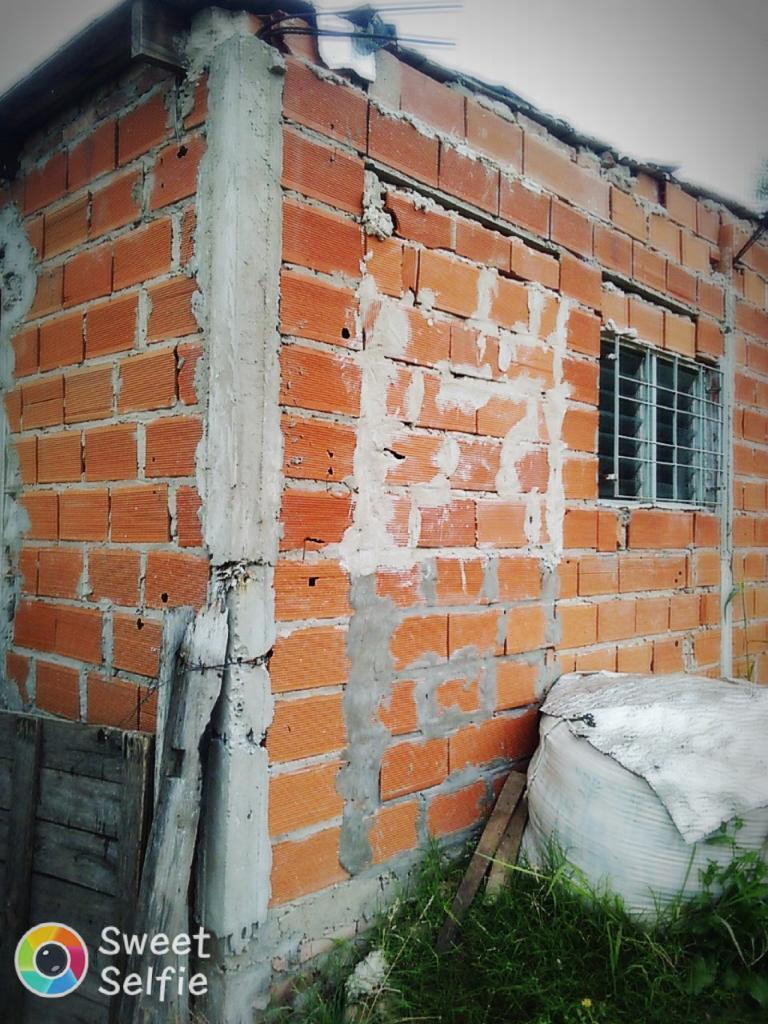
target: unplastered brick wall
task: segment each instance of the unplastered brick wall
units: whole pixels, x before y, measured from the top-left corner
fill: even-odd
[[[15,497],[29,518],[22,547],[13,554],[19,580],[11,646],[6,654],[6,672],[25,706],[87,722],[153,730],[156,701],[150,685],[157,675],[163,608],[204,603],[209,568],[203,552],[195,480],[195,452],[202,430],[194,370],[202,349],[192,305],[195,288],[193,241],[197,168],[204,149],[205,85],[178,87],[170,74],[139,68],[64,116],[23,151],[21,171],[2,201],[16,203],[33,250],[37,292],[25,321],[13,338],[14,372],[4,401],[17,462]]]
[[[624,505],[597,501],[598,358],[603,331],[715,365],[723,363],[727,289],[736,293],[734,580],[746,580],[747,636],[736,616],[734,671],[747,674],[746,641],[750,641],[758,681],[768,682],[768,662],[758,646],[766,641],[766,386],[768,382],[767,249],[757,245],[731,274],[729,259],[751,229],[721,205],[553,138],[539,122],[428,76],[384,52],[368,94],[315,65],[299,49],[288,62],[284,107],[284,257],[281,302],[284,475],[281,556],[276,578],[278,637],[270,667],[277,710],[267,738],[271,761],[272,904],[280,905],[373,870],[436,836],[461,836],[483,816],[511,759],[523,762],[536,744],[536,701],[557,672],[575,670],[720,673],[721,510]]]

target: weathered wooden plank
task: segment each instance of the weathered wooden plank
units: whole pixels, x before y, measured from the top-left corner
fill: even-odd
[[[59,921],[69,924],[80,933],[92,951],[99,945],[103,927],[117,923],[117,902],[114,897],[93,891],[74,884],[33,872],[32,881],[31,918],[36,921]]]
[[[168,713],[173,687],[173,681],[177,673],[177,665],[179,653],[184,637],[193,617],[192,608],[177,608],[165,612],[163,620],[163,629],[159,659],[159,669],[157,681],[157,704],[154,785],[154,799],[157,803],[160,786],[160,775],[165,738],[167,729]]]
[[[0,711],[0,757],[8,758],[10,756],[15,730],[15,721],[17,716],[14,712]]]
[[[486,894],[493,896],[497,895],[505,883],[508,876],[509,866],[516,863],[523,834],[528,814],[526,797],[522,796],[516,807],[496,852],[489,876],[486,888]]]
[[[0,810],[0,861],[5,861],[7,854],[9,835],[9,813],[5,810]]]
[[[228,634],[226,609],[208,608],[188,628],[182,651],[184,670],[174,679],[163,751],[159,793],[142,876],[134,929],[139,933],[160,933],[174,935],[189,931],[188,889],[199,821],[202,780],[200,741],[208,724],[221,687],[221,667],[226,657]],[[138,1024],[153,1019],[150,999],[138,998],[122,1001],[118,1018],[124,1024]],[[165,1009],[167,1021],[188,1021],[188,1005],[186,993],[180,997],[174,990]],[[131,959],[130,970],[140,969],[140,962]],[[168,966],[180,967],[173,957],[167,957]]]
[[[3,1008],[9,1020],[21,1019],[25,992],[14,977],[13,954],[16,944],[29,925],[30,895],[33,855],[35,816],[39,778],[39,763],[41,748],[41,721],[37,719],[20,716],[16,719],[13,743],[13,770],[6,877],[4,926],[2,933],[2,955],[0,959],[0,992],[7,993]]]
[[[42,762],[42,767],[81,776],[115,782],[121,782],[123,763],[123,732],[118,729],[87,725],[50,719],[45,722]]]
[[[120,895],[120,884],[118,874],[118,840],[46,821],[37,821],[33,867],[35,872],[66,881],[109,895]],[[130,833],[123,833],[125,845],[130,847],[134,841]]]
[[[140,733],[126,733],[124,737],[124,761],[120,824],[120,838],[117,867],[121,908],[120,921],[123,931],[130,932],[135,914],[143,856],[150,821],[153,740],[150,736]]]
[[[120,807],[120,786],[115,783],[93,778],[86,778],[50,769],[42,769],[40,773],[40,789],[37,815],[39,819],[114,838],[119,835]]]
[[[12,762],[7,760],[0,761],[0,809],[7,811],[10,809],[11,797]]]
[[[438,953],[443,953],[448,949],[460,923],[472,901],[487,871],[490,859],[495,853],[514,810],[522,794],[525,785],[526,777],[522,773],[511,771],[503,787],[458,889],[451,908],[437,938],[436,949]]]

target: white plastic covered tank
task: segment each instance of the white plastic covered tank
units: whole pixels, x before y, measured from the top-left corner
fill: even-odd
[[[528,771],[529,820],[521,847],[532,863],[540,864],[552,839],[563,849],[570,863],[580,870],[594,886],[607,885],[622,897],[630,912],[652,914],[658,901],[666,902],[682,891],[691,893],[700,889],[699,872],[711,859],[725,864],[733,854],[728,846],[706,844],[706,839],[737,817],[745,824],[736,834],[738,847],[766,852],[768,839],[768,687],[682,675],[656,677],[602,672],[564,675],[551,689],[542,707],[541,740]]]

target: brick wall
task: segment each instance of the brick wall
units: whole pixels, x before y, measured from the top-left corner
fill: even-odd
[[[343,831],[353,823],[367,835],[372,866],[435,836],[458,834],[479,820],[491,799],[506,757],[525,758],[534,747],[536,697],[557,671],[603,669],[662,673],[684,670],[718,674],[720,654],[720,519],[710,511],[610,505],[597,501],[598,356],[603,325],[630,328],[648,345],[713,361],[722,357],[726,286],[737,290],[734,578],[745,579],[750,643],[766,640],[766,415],[768,321],[765,314],[768,249],[756,246],[730,280],[721,271],[745,230],[728,211],[641,172],[631,173],[553,139],[540,125],[437,82],[385,53],[370,95],[290,59],[285,91],[284,252],[282,295],[284,441],[283,556],[276,579],[279,637],[271,666],[277,711],[267,740],[274,767],[269,806],[274,845],[273,903],[283,903],[349,876]],[[392,627],[369,683],[382,697],[370,711],[385,736],[375,772],[378,792],[345,807],[338,775],[356,747],[344,693],[359,685],[355,587],[371,548],[375,553],[375,594],[390,611]],[[374,169],[395,231],[382,240],[365,231],[361,205],[365,168]],[[736,670],[746,675],[743,628],[735,626]],[[757,654],[757,679],[768,682],[767,657]]]
[[[163,608],[185,604],[200,605],[206,597],[208,573],[197,513],[195,451],[202,429],[194,378],[201,345],[193,309],[192,238],[197,169],[204,146],[204,91],[179,93],[171,76],[145,70],[134,72],[65,117],[25,151],[22,172],[2,201],[16,201],[36,256],[37,292],[25,322],[13,339],[15,386],[5,394],[6,409],[20,471],[19,500],[30,520],[17,564],[20,581],[12,638],[5,669],[25,701],[44,711],[94,723],[153,730],[155,700],[148,688],[157,671]]]
[[[723,356],[727,289],[735,295],[734,576],[745,581],[746,636],[735,601],[735,670],[768,683],[767,523],[768,249],[756,245],[733,273],[723,273],[750,227],[721,206],[549,136],[543,125],[428,77],[385,53],[369,93],[289,55],[284,100],[281,404],[284,452],[280,558],[275,574],[277,637],[269,666],[276,709],[269,733],[273,917],[300,898],[401,863],[430,836],[461,838],[487,812],[511,759],[524,760],[536,744],[536,706],[544,686],[563,670],[720,672],[720,518],[712,512],[601,503],[597,499],[598,359],[603,328],[631,329],[647,345],[713,361]],[[61,139],[29,153],[14,192],[40,260],[37,299],[15,341],[16,385],[5,398],[31,524],[17,562],[22,582],[7,670],[26,702],[61,715],[152,728],[152,700],[144,700],[156,668],[163,607],[204,603],[209,575],[198,519],[195,449],[203,427],[193,368],[203,349],[193,314],[195,181],[204,139],[205,82],[179,98],[170,79],[138,72],[65,125]]]

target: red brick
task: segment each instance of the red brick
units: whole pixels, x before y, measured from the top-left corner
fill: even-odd
[[[113,402],[112,368],[108,366],[98,366],[92,368],[67,374],[64,379],[65,403],[65,422],[72,423],[111,417]]]
[[[432,739],[417,743],[402,743],[388,749],[383,756],[381,766],[380,787],[382,800],[388,800],[437,786],[446,779],[448,774],[448,742],[444,739]]]
[[[557,648],[567,649],[591,645],[597,641],[597,606],[585,604],[569,605],[560,604],[557,609],[557,616],[560,627],[560,641]]]
[[[663,252],[673,260],[679,263],[681,259],[681,232],[679,226],[673,223],[665,216],[653,213],[649,218],[649,236],[650,244]]]
[[[104,725],[124,729],[135,730],[139,728],[139,704],[141,697],[140,689],[135,684],[110,677],[106,677],[90,672],[87,678],[87,720],[90,725]]]
[[[37,278],[35,297],[33,304],[28,313],[28,319],[32,319],[59,311],[63,300],[63,266],[59,265],[39,272]]]
[[[679,186],[671,182],[667,182],[665,189],[665,205],[667,209],[668,216],[677,223],[692,230],[696,230],[696,210],[697,204],[695,198],[682,190]]]
[[[280,905],[345,880],[348,876],[339,863],[340,828],[331,828],[312,835],[301,841],[280,843],[273,848],[273,862],[271,884],[271,905]]]
[[[683,642],[679,639],[656,640],[653,644],[652,671],[659,674],[679,672],[684,670]]]
[[[438,506],[426,506],[420,509],[420,524],[418,547],[425,548],[452,547],[470,547],[474,545],[475,531],[475,505],[471,500],[457,499],[446,505]]]
[[[466,100],[466,141],[475,149],[505,166],[518,172],[522,171],[523,145],[523,134],[521,128],[471,99]]]
[[[143,227],[135,229],[120,237],[114,244],[114,289],[118,290],[148,280],[166,273],[170,270],[171,258],[171,223],[166,217],[155,221]]]
[[[390,647],[396,668],[400,669],[421,662],[446,661],[448,654],[448,618],[444,615],[434,615],[407,618],[400,622],[393,632],[390,643]]]
[[[689,514],[652,510],[637,510],[632,513],[629,528],[628,545],[632,548],[667,549],[688,547],[693,542],[693,516]]]
[[[537,606],[522,606],[510,609],[507,614],[506,629],[506,654],[523,653],[544,647],[546,643],[546,633],[547,625],[543,607]]]
[[[291,700],[281,700],[276,704],[274,718],[267,735],[267,748],[271,762],[286,762],[341,750],[346,745],[346,733],[342,708],[342,697],[339,693]]]
[[[284,472],[288,478],[340,481],[352,473],[356,436],[355,431],[350,427],[325,421],[285,415],[282,422],[282,431],[284,446]]]
[[[73,720],[80,720],[79,672],[73,669],[41,661],[37,664],[36,679],[36,707],[51,714]]]
[[[708,243],[687,231],[682,231],[682,263],[687,269],[700,273],[709,274],[712,268],[710,257],[712,250]]]
[[[351,522],[351,497],[347,494],[334,494],[326,492],[289,490],[284,493],[281,514],[282,536],[280,542],[280,550],[290,550],[294,549],[313,550],[331,543],[339,543]]]
[[[597,548],[598,526],[598,513],[591,509],[569,509],[565,512],[563,528],[563,541],[566,549],[576,549],[580,548],[593,549]]]
[[[83,314],[79,312],[59,317],[42,324],[40,328],[40,369],[44,371],[80,362],[83,358]]]
[[[13,339],[14,361],[14,374],[16,378],[36,373],[38,369],[38,328],[28,328],[17,333]]]
[[[646,238],[646,217],[643,207],[639,204],[629,195],[612,186],[610,190],[611,221],[620,229],[643,243]]]
[[[609,184],[600,178],[598,172],[589,170],[574,163],[569,156],[537,136],[526,132],[524,136],[524,171],[526,176],[577,206],[604,219],[608,219],[609,207]]]
[[[574,307],[570,312],[567,325],[567,340],[568,346],[571,350],[588,355],[598,356],[600,349],[601,322],[598,316]]]
[[[454,226],[453,216],[433,208],[421,208],[415,205],[413,201],[397,193],[390,191],[386,195],[385,208],[392,217],[395,225],[395,233],[400,237],[420,244],[427,248],[449,249],[453,248]]]
[[[398,70],[400,78],[400,108],[413,115],[432,127],[443,132],[463,137],[465,120],[464,113],[464,98],[462,94],[451,89],[446,85],[400,61]]]
[[[24,484],[37,484],[37,438],[33,436],[20,439],[14,442],[18,461],[21,478]]]
[[[56,425],[63,422],[63,380],[62,376],[58,376],[23,384],[21,395],[22,414],[24,429],[32,429]]]
[[[38,576],[37,593],[42,596],[75,599],[78,595],[78,589],[83,571],[83,553],[77,550],[56,548],[41,548],[38,553]]]
[[[500,185],[500,216],[504,219],[519,225],[544,238],[549,236],[550,206],[550,197],[527,188],[519,180],[511,180],[502,175]]]
[[[488,610],[457,614],[453,613],[448,616],[448,653],[451,658],[469,649],[471,653],[475,648],[479,655],[499,655],[503,653],[503,644],[498,640],[501,614],[498,610]]]
[[[671,262],[667,266],[667,291],[680,300],[691,305],[695,303],[697,284],[696,278],[687,271]]]
[[[692,357],[695,353],[696,347],[695,339],[696,335],[696,326],[694,320],[665,311],[664,340],[665,346],[668,350]]]
[[[159,409],[171,407],[176,402],[176,359],[174,351],[165,349],[161,352],[152,352],[136,356],[121,362],[118,404],[119,412]]]
[[[165,95],[159,93],[119,119],[118,128],[118,157],[120,165],[127,163],[163,142],[167,135],[168,113],[165,103]]]
[[[284,204],[283,231],[283,257],[285,261],[327,273],[341,272],[352,278],[360,277],[360,265],[363,255],[361,227],[353,221],[292,200],[286,200]]]
[[[68,161],[68,185],[70,191],[74,191],[114,169],[116,161],[116,123],[111,120],[90,131],[84,140],[70,150]]]
[[[78,431],[66,431],[42,436],[38,439],[37,454],[37,483],[61,482],[76,482],[80,480],[82,472],[81,439]]]
[[[594,252],[596,260],[607,268],[618,272],[628,277],[632,275],[632,243],[629,237],[611,228],[596,225],[594,233]]]
[[[84,608],[58,605],[55,610],[56,630],[54,651],[62,656],[96,664],[100,663],[102,658],[102,612]]]
[[[283,404],[303,408],[357,416],[360,409],[361,371],[357,364],[348,359],[342,359],[329,353],[297,346],[286,346],[281,351],[280,358],[282,377],[280,400]]]
[[[48,159],[45,164],[38,168],[28,171],[24,180],[24,213],[28,214],[55,201],[65,193],[67,185],[67,154],[63,152],[58,152]]]
[[[71,250],[85,241],[88,235],[88,197],[84,196],[56,209],[54,213],[46,213],[45,220],[44,250],[46,259]]]
[[[47,491],[37,491],[23,494],[20,500],[29,518],[29,526],[24,536],[31,539],[58,539],[58,497],[56,493]]]
[[[460,217],[456,223],[456,238],[455,249],[457,253],[475,262],[495,267],[506,272],[510,271],[510,255],[511,251],[509,238],[497,232],[489,230],[481,225]]]
[[[570,206],[556,199],[552,199],[551,214],[550,236],[553,241],[582,256],[588,257],[592,255],[593,226],[589,219]]]
[[[149,677],[156,677],[159,665],[159,653],[162,636],[162,625],[160,621],[148,620],[138,615],[117,614],[113,615],[113,663],[116,668]]]
[[[619,581],[618,572],[618,559],[614,557],[585,557],[579,560],[578,575],[578,596],[589,596],[614,593],[618,592]]]
[[[626,647],[620,646],[617,651],[617,672],[630,672],[649,673],[651,669],[651,662],[653,654],[653,647],[650,643]]]
[[[527,539],[525,531],[526,509],[524,505],[505,501],[489,500],[478,502],[476,511],[477,519],[477,546],[488,546],[506,548],[518,548],[526,545]]]
[[[369,842],[374,863],[382,863],[401,853],[415,848],[418,842],[417,829],[417,822],[419,814],[419,804],[416,800],[384,807],[377,811],[374,823],[369,832]]]
[[[169,521],[167,487],[163,486],[138,485],[133,487],[115,488],[111,490],[112,530],[112,541],[118,543],[167,542],[169,538]]]
[[[334,762],[298,771],[272,776],[269,785],[269,831],[272,836],[282,835],[340,817],[345,803],[335,788],[341,762]]]
[[[498,592],[498,599],[502,601],[513,601],[537,598],[541,595],[541,572],[538,560],[532,557],[514,557],[499,557],[496,562],[496,568]]]
[[[85,480],[90,481],[132,479],[136,477],[137,469],[137,450],[136,427],[133,423],[107,426],[86,431],[84,435]]]
[[[664,309],[633,295],[629,295],[629,312],[631,328],[637,331],[638,337],[647,342],[662,346],[664,341]]]
[[[598,641],[602,642],[629,638],[635,635],[636,612],[634,600],[610,600],[601,603],[597,606],[598,616]]]
[[[676,594],[671,596],[669,627],[671,631],[694,629],[699,625],[701,598],[696,594]],[[642,602],[637,602],[639,607]]]
[[[98,237],[103,234],[139,220],[141,213],[141,193],[143,180],[141,171],[132,171],[116,178],[93,194],[91,213],[91,237]]]
[[[492,299],[490,314],[492,320],[498,322],[500,326],[510,329],[521,326],[527,330],[529,319],[528,289],[519,282],[500,277],[496,281],[495,292]]]
[[[62,492],[59,496],[59,533],[62,540],[80,540],[101,541],[107,538],[109,523],[109,496],[107,490],[72,490]]]
[[[312,562],[298,562],[280,561],[275,571],[276,617],[280,621],[314,618],[335,618],[350,614],[349,597],[349,578],[338,562],[328,561]]]
[[[140,554],[135,551],[110,548],[94,548],[89,553],[89,562],[88,575],[90,587],[90,596],[93,601],[107,600],[118,605],[127,606],[135,605],[139,598]]]
[[[499,213],[499,171],[490,167],[482,160],[474,159],[443,143],[440,150],[439,185],[441,189],[493,214]]]
[[[20,698],[25,705],[29,702],[29,695],[27,686],[29,671],[29,659],[13,652],[8,652],[5,659],[6,677],[16,684]]]
[[[308,275],[285,270],[281,276],[281,331],[286,334],[326,342],[344,347],[352,347],[355,343],[355,316],[357,301],[351,290],[333,285]]]
[[[205,141],[199,134],[181,143],[173,143],[160,151],[154,165],[154,181],[149,203],[150,209],[155,210],[169,205],[194,194],[197,188],[198,169],[205,149]]]
[[[348,680],[349,664],[346,654],[347,630],[337,626],[328,626],[294,630],[290,634],[277,636],[270,662],[270,677],[274,694],[320,687],[327,687],[344,684]]]
[[[282,180],[283,186],[352,213],[360,213],[362,209],[363,177],[363,164],[359,159],[351,157],[340,150],[317,144],[294,131],[285,128],[283,135],[283,163]]]
[[[642,245],[635,242],[632,247],[632,259],[633,275],[639,283],[644,284],[662,293],[667,287],[667,275],[668,261],[663,257]]]
[[[538,666],[523,663],[506,661],[496,662],[496,687],[495,710],[507,710],[528,705],[536,702],[537,698],[536,686],[538,677]]]
[[[24,547],[18,555],[17,570],[21,585],[21,592],[26,595],[36,595],[38,592],[38,561],[40,548],[34,547]]]
[[[529,281],[533,281],[553,290],[559,290],[559,278],[560,270],[558,261],[551,256],[540,252],[525,245],[521,240],[513,238],[511,242],[510,255],[510,269],[515,276]]]
[[[192,487],[178,487],[176,494],[176,528],[179,547],[203,547],[202,525],[199,515],[202,506],[202,501],[196,489]]]
[[[496,717],[479,725],[472,725],[461,729],[449,739],[449,760],[451,773],[459,771],[468,766],[484,764],[501,758],[512,759],[527,757],[536,746],[538,729],[538,716],[536,711],[530,711],[520,715]]]
[[[209,569],[208,559],[204,557],[158,551],[150,551],[147,557],[146,584],[146,606],[156,608],[186,606],[201,608],[205,601],[208,587]]]
[[[152,421],[145,427],[146,451],[145,475],[149,478],[166,477],[194,476],[195,471],[195,455],[198,444],[202,436],[202,423],[198,417],[171,417]]]
[[[569,397],[573,400],[597,406],[598,398],[598,380],[599,368],[595,361],[585,361],[574,359],[563,359],[563,376],[569,388]]]
[[[132,348],[135,343],[138,296],[134,293],[89,308],[86,313],[86,353],[88,357],[108,354]]]
[[[429,834],[434,837],[441,837],[476,825],[485,812],[486,792],[485,783],[481,780],[454,792],[441,794],[430,802],[427,813],[427,826]]]
[[[370,106],[368,150],[370,157],[426,183],[434,186],[438,186],[439,143],[436,138],[426,136],[410,123],[387,116],[375,107]]]
[[[284,95],[284,112],[286,117],[347,143],[360,150],[365,150],[367,133],[367,98],[357,90],[347,86],[331,82],[319,76],[310,68],[290,58],[287,62]]]
[[[560,266],[560,289],[563,294],[575,299],[582,304],[597,310],[602,309],[602,272],[598,269],[565,253],[561,255]]]
[[[597,444],[598,415],[596,410],[588,409],[568,408],[563,421],[562,438],[569,451],[595,452]]]
[[[716,285],[707,282],[700,279],[697,283],[697,301],[702,311],[720,319],[724,313],[724,294],[722,288]]]
[[[64,265],[64,280],[63,303],[65,307],[85,302],[109,294],[112,288],[112,254],[110,246],[105,245],[87,250],[69,258]]]
[[[696,354],[718,358],[724,354],[724,342],[723,333],[718,323],[706,317],[698,317],[695,330]]]
[[[687,568],[685,556],[674,556],[667,558],[644,555],[622,555],[619,562],[620,592],[624,592],[655,590],[660,589],[678,589],[686,585]]]

